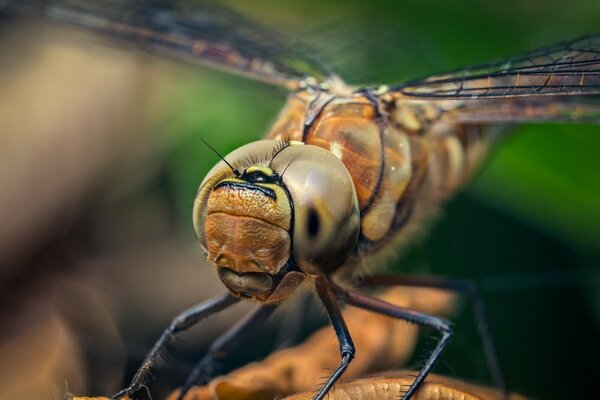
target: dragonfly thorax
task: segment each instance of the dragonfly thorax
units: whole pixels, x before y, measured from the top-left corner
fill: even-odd
[[[321,275],[331,272],[344,263],[356,246],[360,224],[357,197],[351,178],[343,163],[328,151],[315,146],[299,144],[286,144],[273,140],[264,140],[241,147],[228,155],[210,171],[200,187],[194,209],[194,225],[201,244],[207,253],[209,262],[215,266],[221,279],[234,294],[264,302],[276,302],[287,298],[307,275]]]

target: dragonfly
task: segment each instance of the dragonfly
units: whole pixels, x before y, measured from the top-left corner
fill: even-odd
[[[340,363],[313,397],[323,400],[356,356],[351,334],[340,311],[340,302],[422,326],[438,333],[437,344],[402,396],[406,400],[413,396],[442,355],[454,334],[450,320],[396,306],[371,296],[360,289],[400,285],[432,287],[462,292],[474,301],[479,330],[491,372],[498,387],[508,393],[488,325],[485,308],[475,286],[465,281],[420,276],[364,274],[365,270],[382,263],[469,180],[502,132],[496,127],[519,122],[544,121],[600,123],[600,34],[572,39],[524,55],[392,85],[353,87],[296,45],[229,11],[207,6],[183,6],[179,3],[104,1],[93,2],[66,1],[1,1],[0,7],[16,14],[34,14],[112,37],[116,42],[171,58],[219,68],[289,90],[290,95],[265,139],[247,144],[222,157],[199,186],[193,209],[194,229],[204,252],[228,291],[179,314],[159,338],[129,384],[113,396],[133,395],[141,388],[161,353],[178,333],[245,299],[258,304],[248,316],[217,340],[195,367],[178,395],[183,398],[192,385],[208,378],[212,364],[233,348],[248,330],[263,323],[276,308],[302,286],[313,287],[325,308],[339,341]]]

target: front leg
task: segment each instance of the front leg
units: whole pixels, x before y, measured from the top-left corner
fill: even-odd
[[[317,292],[325,307],[334,329],[340,345],[341,363],[331,375],[326,382],[313,399],[314,400],[322,400],[348,367],[355,355],[355,349],[347,327],[342,315],[338,302],[329,282],[326,278],[317,278],[316,284]]]
[[[227,292],[226,294],[215,297],[184,311],[174,319],[155,344],[136,373],[129,386],[115,394],[111,397],[114,399],[124,396],[129,396],[141,388],[150,370],[155,364],[158,355],[172,339],[177,333],[188,329],[210,315],[217,313],[238,302],[240,299]]]
[[[336,297],[342,300],[347,304],[373,312],[394,318],[408,321],[437,331],[441,334],[441,338],[435,348],[402,398],[402,400],[407,400],[411,398],[418,389],[439,359],[449,343],[453,333],[452,324],[447,320],[404,307],[400,307],[377,298],[365,295],[354,291],[346,290],[332,284]]]

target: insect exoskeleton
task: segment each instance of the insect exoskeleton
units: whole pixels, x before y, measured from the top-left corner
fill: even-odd
[[[236,295],[268,303],[279,302],[287,298],[308,275],[316,276],[331,273],[345,261],[355,248],[360,228],[360,217],[356,192],[350,175],[342,162],[331,153],[319,147],[292,142],[286,143],[274,140],[261,140],[236,149],[211,169],[200,186],[194,205],[193,218],[195,231],[210,263],[216,266],[220,278],[231,292]]]

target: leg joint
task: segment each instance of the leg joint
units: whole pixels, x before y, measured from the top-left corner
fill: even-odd
[[[453,333],[454,328],[454,324],[450,321],[446,319],[437,317],[433,317],[435,318],[435,323],[433,327],[437,330],[444,333],[451,334]]]
[[[347,359],[348,361],[352,360],[355,356],[355,349],[352,345],[352,347],[348,346],[343,346],[340,348],[340,352],[343,359]]]
[[[191,325],[187,319],[185,315],[179,315],[173,319],[167,330],[168,331],[174,334],[186,329]]]

